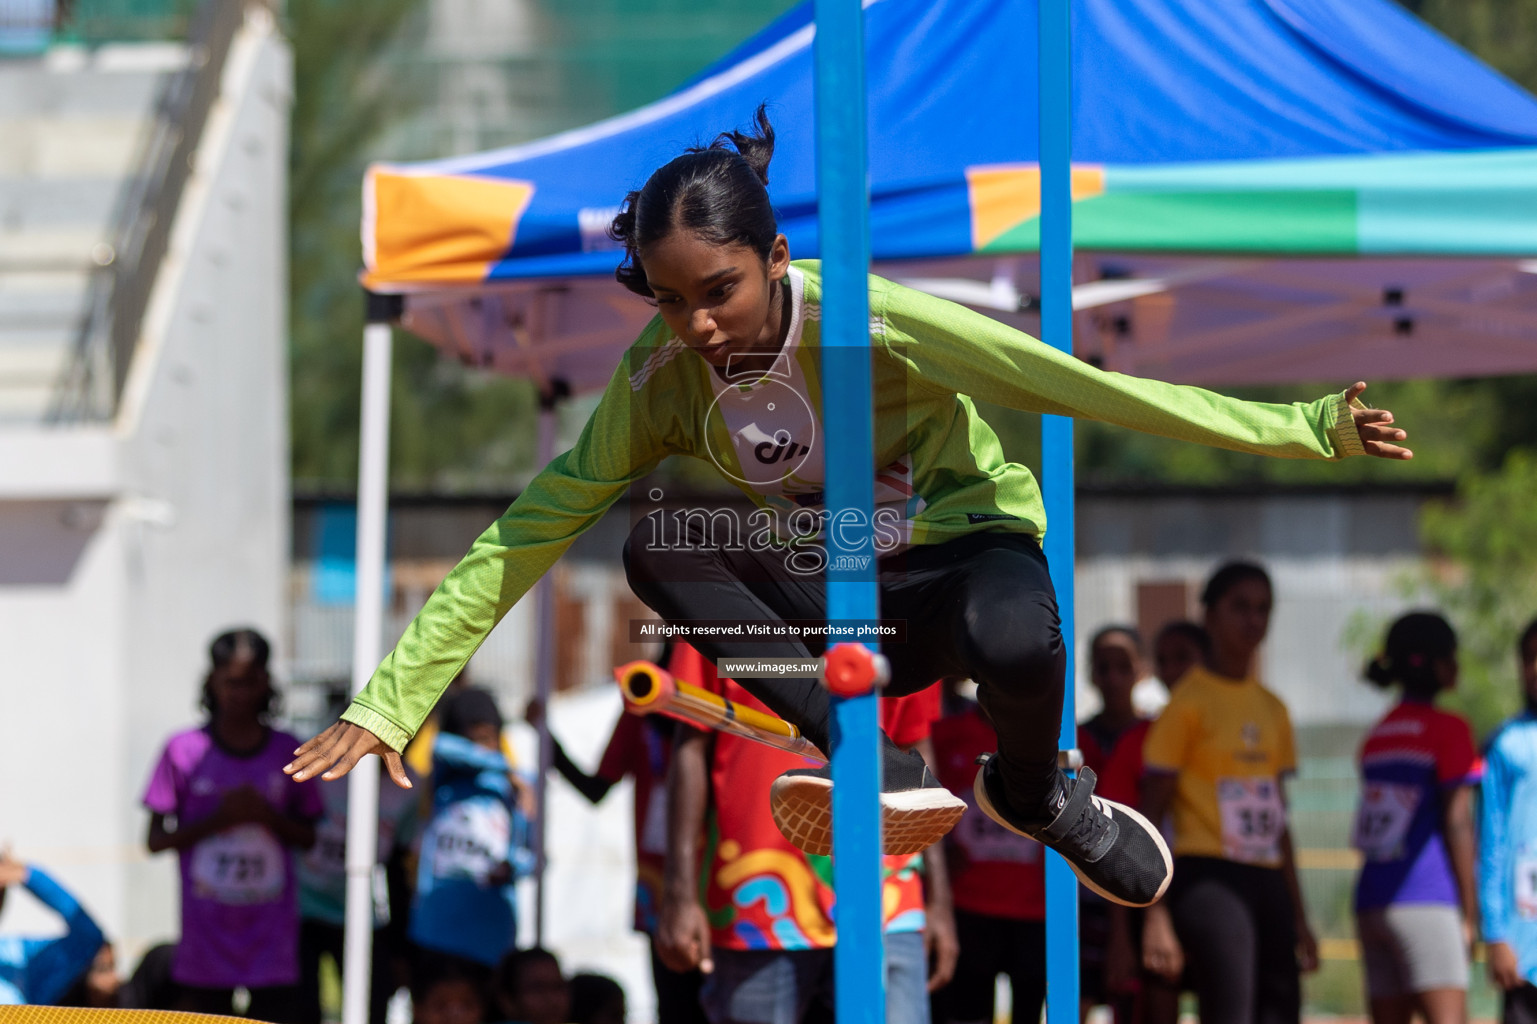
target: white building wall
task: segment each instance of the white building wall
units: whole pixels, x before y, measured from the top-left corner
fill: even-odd
[[[93,480],[73,481],[62,499],[23,494],[27,479],[47,480],[63,448],[55,430],[0,439],[0,455],[9,458],[0,492],[0,551],[41,550],[38,561],[55,569],[29,580],[0,570],[0,729],[0,834],[15,841],[17,854],[53,868],[131,958],[147,943],[176,936],[177,909],[174,857],[148,858],[141,850],[148,819],[138,800],[165,737],[200,720],[197,702],[209,639],[231,625],[252,625],[280,644],[284,635],[289,517],[286,382],[286,147],[291,75],[290,53],[269,19],[254,15],[234,44],[225,69],[223,96],[211,115],[154,295],[116,425],[84,432],[87,446],[106,453]],[[45,914],[19,900],[6,914],[5,931],[33,933],[53,927]]]

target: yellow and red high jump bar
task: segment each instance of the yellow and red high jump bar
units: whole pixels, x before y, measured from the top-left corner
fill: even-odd
[[[829,762],[827,756],[800,733],[795,726],[775,716],[730,700],[690,683],[677,679],[664,669],[648,661],[632,661],[613,670],[628,713],[641,715],[661,714],[697,728],[724,732],[782,750],[821,764]]]

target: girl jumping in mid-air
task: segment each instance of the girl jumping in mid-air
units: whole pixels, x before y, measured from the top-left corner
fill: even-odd
[[[728,133],[671,161],[628,197],[611,230],[627,253],[615,275],[623,286],[654,301],[659,313],[624,357],[574,448],[552,460],[446,578],[339,722],[300,748],[289,770],[298,778],[340,778],[367,753],[383,754],[392,777],[403,784],[398,752],[499,619],[632,484],[674,453],[710,460],[759,506],[739,525],[717,510],[641,521],[624,548],[625,566],[635,593],[666,620],[826,620],[822,550],[810,536],[824,519],[821,402],[837,400],[837,384],[820,373],[822,278],[818,261],[792,263],[766,188],[775,136],[761,107],[753,133]],[[876,509],[871,523],[844,518],[830,525],[877,555],[882,617],[906,622],[906,642],[885,647],[892,664],[891,695],[905,695],[947,677],[970,677],[999,736],[999,750],[978,772],[979,806],[1005,827],[1040,840],[1065,856],[1088,886],[1120,902],[1139,906],[1157,898],[1170,878],[1170,857],[1156,829],[1127,807],[1094,797],[1091,771],[1069,780],[1056,766],[1064,662],[1056,599],[1039,542],[1046,526],[1038,485],[1027,468],[1008,461],[974,398],[1025,411],[1089,417],[1199,443],[1283,457],[1328,459],[1363,453],[1409,459],[1391,414],[1358,404],[1363,383],[1311,403],[1272,405],[1233,400],[1200,389],[1102,372],[1005,325],[962,307],[872,276],[869,287]],[[890,851],[923,849],[952,826],[964,807],[911,757],[885,745],[881,802]],[[831,777],[821,768],[781,776],[770,795],[777,822],[808,850],[829,848]],[[816,679],[743,680],[749,691],[828,750],[830,699]],[[707,657],[808,657],[822,649],[814,642],[691,639]]]

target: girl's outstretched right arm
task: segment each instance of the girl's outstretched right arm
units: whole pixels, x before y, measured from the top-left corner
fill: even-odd
[[[300,747],[285,770],[299,782],[318,775],[329,781],[345,775],[365,754],[380,753],[395,784],[410,788],[398,756],[442,694],[498,622],[583,531],[596,523],[632,482],[650,472],[670,450],[631,381],[630,370],[655,350],[642,342],[626,354],[575,446],[545,467],[504,514],[484,532],[434,592],[338,723]]]

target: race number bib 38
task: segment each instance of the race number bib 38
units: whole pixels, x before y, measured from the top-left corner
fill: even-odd
[[[1403,855],[1404,843],[1421,799],[1421,789],[1415,786],[1369,781],[1363,785],[1362,800],[1353,831],[1352,845],[1362,852],[1367,861],[1384,861],[1396,859]]]
[[[275,902],[283,896],[286,880],[286,858],[282,845],[264,828],[255,824],[245,824],[210,837],[197,844],[192,851],[191,872],[194,893],[201,897],[232,905],[248,905]]]
[[[506,859],[511,840],[512,821],[510,811],[499,803],[488,801],[467,801],[451,807],[434,821],[426,840],[432,852],[431,872],[434,878],[467,878],[484,885],[492,870]]]
[[[1277,779],[1261,777],[1230,777],[1217,780],[1217,795],[1221,819],[1224,853],[1229,859],[1243,863],[1272,864],[1279,860],[1281,839],[1285,826],[1285,812]]]

